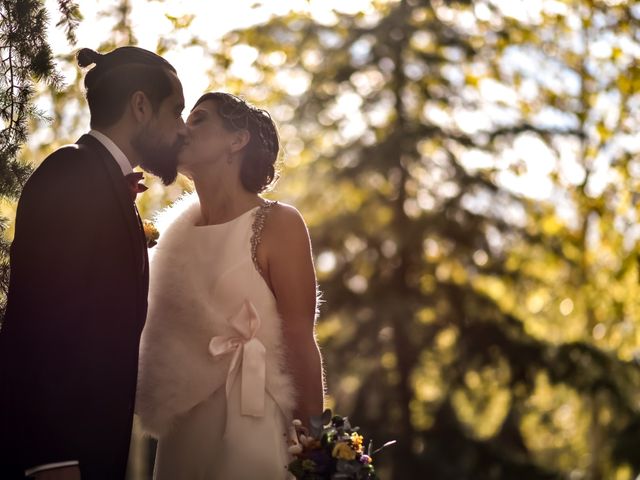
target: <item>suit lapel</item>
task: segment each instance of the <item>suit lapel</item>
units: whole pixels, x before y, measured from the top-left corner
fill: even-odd
[[[115,194],[117,198],[129,232],[134,257],[141,276],[146,268],[145,254],[144,249],[140,247],[143,242],[143,234],[139,218],[135,204],[132,200],[130,192],[123,177],[123,173],[116,161],[105,147],[96,139],[89,135],[84,135],[76,142],[80,145],[83,145],[91,149],[100,160],[106,170]]]

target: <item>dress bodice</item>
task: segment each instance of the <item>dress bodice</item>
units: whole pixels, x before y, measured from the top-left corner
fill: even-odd
[[[189,247],[192,253],[190,261],[184,268],[192,273],[184,272],[212,309],[211,315],[212,331],[223,333],[230,328],[228,321],[242,306],[247,299],[254,304],[260,315],[263,324],[259,336],[274,333],[267,330],[280,329],[280,321],[274,296],[260,273],[254,254],[261,231],[262,219],[267,215],[271,204],[266,204],[245,212],[231,221],[219,224],[201,226],[193,225],[188,229]]]

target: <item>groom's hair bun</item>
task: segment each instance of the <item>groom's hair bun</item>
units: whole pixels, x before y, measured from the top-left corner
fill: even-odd
[[[278,173],[276,167],[280,146],[279,138],[275,124],[268,112],[252,105],[241,98],[231,94],[222,92],[208,92],[201,96],[193,107],[207,100],[212,100],[216,102],[217,112],[221,118],[225,128],[230,131],[247,130],[250,135],[250,140],[244,148],[244,154],[240,170],[240,179],[243,186],[247,191],[254,193],[260,193],[272,187],[278,179]]]
[[[86,67],[94,65],[86,74],[84,81],[87,99],[91,115],[91,128],[109,127],[122,116],[130,96],[137,91],[142,91],[149,99],[156,112],[162,100],[172,94],[172,85],[166,70],[176,73],[175,69],[170,63],[160,56],[150,51],[138,47],[124,46],[103,54],[88,48],[83,48],[77,52],[77,62],[80,67]]]
[[[102,56],[103,55],[91,49],[87,48],[82,48],[77,54],[77,61],[79,66],[83,68],[93,64],[97,64]]]

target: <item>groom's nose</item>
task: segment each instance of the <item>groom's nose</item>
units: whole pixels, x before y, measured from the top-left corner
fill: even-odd
[[[186,138],[188,135],[188,130],[186,125],[183,119],[181,117],[180,119],[177,134],[182,138]]]

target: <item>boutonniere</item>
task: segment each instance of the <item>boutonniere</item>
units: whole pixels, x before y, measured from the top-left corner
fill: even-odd
[[[156,245],[159,237],[159,233],[153,222],[144,219],[143,223],[143,227],[147,248],[151,248]]]

